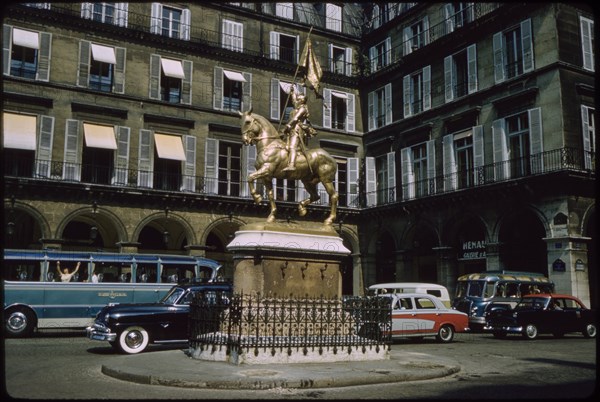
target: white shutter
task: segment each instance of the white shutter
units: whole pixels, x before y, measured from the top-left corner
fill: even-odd
[[[271,83],[270,116],[271,119],[276,119],[278,122],[281,118],[280,103],[280,87],[279,80],[275,78],[271,78]]]
[[[391,63],[391,54],[392,50],[391,45],[391,38],[389,37],[388,36],[385,40],[385,55],[384,53],[385,66],[389,66]]]
[[[184,77],[182,80],[181,99],[181,103],[184,104],[191,105],[192,93],[192,83],[193,77],[192,79],[193,69],[193,62],[188,60],[183,60],[182,62],[184,73]]]
[[[366,206],[369,207],[377,205],[377,193],[376,170],[375,157],[365,157],[365,172],[366,194]]]
[[[247,111],[252,108],[252,74],[250,73],[244,72],[243,75],[245,82],[242,82],[242,90],[243,94],[242,96],[241,111]]]
[[[188,9],[183,9],[182,12],[181,33],[181,38],[184,40],[189,41],[190,39],[190,29],[191,15],[191,11]]]
[[[583,64],[583,68],[590,71],[595,71],[594,62],[594,56],[592,47],[593,39],[593,21],[580,16],[581,43],[582,45]]]
[[[53,142],[54,118],[55,117],[40,115],[39,136],[36,155],[35,173],[36,177],[50,177],[51,169],[52,150]]]
[[[446,27],[446,34],[448,34],[454,31],[454,8],[452,3],[448,3],[444,5],[444,16]]]
[[[92,11],[93,3],[87,2],[83,2],[85,3],[81,3],[81,18],[86,19],[91,19],[92,15]]]
[[[479,125],[473,127],[473,143],[474,165],[474,177],[476,185],[480,185],[484,184],[486,179],[485,174],[484,165],[485,161],[484,156],[484,145],[483,126]]]
[[[427,66],[423,68],[422,76],[423,74],[423,110],[427,110],[431,109],[431,66]]]
[[[444,186],[444,191],[453,191],[457,189],[457,167],[455,158],[454,145],[454,134],[449,134],[442,137],[443,147],[443,164]]]
[[[160,99],[160,88],[161,66],[161,56],[154,54],[151,55],[150,66],[149,89],[149,98],[154,99]]]
[[[84,87],[88,87],[89,83],[89,71],[90,67],[91,47],[91,43],[88,41],[81,40],[79,44],[79,64],[77,80],[77,86]]]
[[[392,102],[391,87],[392,87],[391,83],[389,83],[385,85],[384,89],[384,93],[385,99],[384,98],[385,110],[385,124],[388,125],[392,123],[393,119]]]
[[[477,61],[476,49],[476,45],[474,44],[467,48],[468,87],[468,93],[470,94],[477,91],[478,87]]]
[[[204,176],[205,182],[205,193],[212,194],[218,194],[218,140],[211,138],[207,138],[205,146],[205,172]]]
[[[181,191],[195,192],[196,174],[196,137],[192,135],[185,135],[183,139],[184,140],[185,150],[186,159],[184,163],[184,174],[182,182]]]
[[[392,151],[387,154],[387,164],[388,180],[387,187],[388,195],[387,199],[389,203],[395,202],[397,200],[396,191],[396,177],[395,156],[395,152]]]
[[[150,30],[152,34],[161,34],[162,30],[162,3],[153,2],[151,9],[151,23]]]
[[[436,167],[435,144],[435,140],[430,140],[426,142],[427,154],[427,182],[428,186],[427,189],[427,193],[431,195],[436,193]]]
[[[81,181],[81,170],[79,158],[80,141],[79,137],[79,120],[67,119],[66,123],[65,136],[64,156],[63,163],[63,180],[72,181]]]
[[[406,75],[403,79],[403,98],[404,114],[404,118],[410,117],[412,115],[411,110],[412,112],[411,101],[411,94],[410,75]]]
[[[51,44],[52,34],[43,32],[40,35],[40,45],[38,57],[38,67],[36,75],[36,79],[39,81],[49,81],[50,66],[51,54]]]
[[[592,155],[590,131],[589,120],[589,108],[585,106],[581,106],[582,127],[584,159],[584,165],[585,169],[592,169]]]
[[[541,112],[541,108],[536,108],[528,110],[529,120],[530,152],[531,156],[531,167],[532,173],[540,173],[544,171],[543,150],[543,136]]]
[[[323,110],[323,127],[326,128],[331,128],[331,90],[329,89],[324,89],[323,94],[324,99]]]
[[[117,133],[117,149],[115,153],[115,166],[111,180],[111,184],[116,185],[128,185],[129,152],[130,134],[130,127],[118,126],[116,131]]]
[[[422,21],[423,25],[423,36],[424,34],[423,40],[423,44],[421,45],[425,46],[429,44],[430,42],[429,22],[428,16],[425,16]]]
[[[444,71],[445,93],[445,102],[451,102],[454,98],[454,86],[453,69],[454,71],[453,64],[453,56],[448,56],[444,58]]]
[[[532,38],[531,19],[527,19],[521,23],[521,32],[523,64],[523,72],[525,73],[534,70],[534,59]]]
[[[11,60],[12,36],[12,26],[8,25],[3,25],[3,74],[8,75],[10,74]]]
[[[116,93],[123,94],[125,89],[125,75],[126,53],[126,48],[116,47],[115,49],[116,59],[114,79],[113,88],[113,92]]]
[[[127,27],[128,23],[128,3],[116,3],[116,16],[115,21],[116,19],[116,25],[123,27]]]
[[[411,53],[412,51],[412,39],[411,41],[412,35],[412,31],[410,27],[405,27],[403,30],[403,41],[404,47],[403,45],[404,50],[404,54],[405,56]]]
[[[279,33],[272,31],[270,33],[270,58],[274,60],[279,60],[280,41],[280,37]]]
[[[493,35],[493,43],[494,65],[494,73],[495,83],[499,83],[505,80],[504,65],[503,34],[500,32]]]
[[[153,157],[152,138],[152,133],[150,130],[140,129],[139,139],[138,180],[138,186],[143,187],[152,188],[153,184],[152,157]]]
[[[249,198],[250,194],[248,182],[248,175],[256,170],[255,166],[256,154],[256,146],[243,146],[241,150],[241,181],[240,196],[245,198]]]
[[[373,72],[377,71],[377,50],[375,46],[372,46],[369,51],[369,55],[371,63],[371,71],[373,74]]]
[[[368,128],[369,130],[373,130],[377,128],[376,122],[377,104],[375,101],[376,93],[376,92],[372,91],[374,92],[369,92],[368,97]]]
[[[412,158],[412,151],[410,147],[405,148],[401,149],[401,157],[402,177],[403,199],[407,200],[415,198],[415,188],[413,167]]]
[[[493,162],[495,166],[494,173],[495,180],[498,181],[505,180],[510,178],[510,173],[508,157],[508,151],[506,138],[504,124],[504,119],[499,119],[492,122]]]
[[[347,93],[346,105],[347,109],[346,123],[346,132],[355,132],[355,98],[354,94]]]
[[[348,46],[345,50],[345,74],[348,76],[352,76],[353,58],[353,49],[349,47]]]
[[[214,109],[219,110],[223,110],[223,69],[219,67],[215,67],[214,72],[213,98],[213,105]]]
[[[347,207],[359,207],[359,158],[347,158],[347,190]]]

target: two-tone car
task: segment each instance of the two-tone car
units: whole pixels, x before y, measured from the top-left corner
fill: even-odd
[[[595,312],[584,305],[578,298],[571,295],[559,294],[533,294],[524,296],[513,309],[492,309],[487,313],[485,330],[491,331],[496,338],[503,338],[510,334],[519,334],[528,339],[535,339],[540,334],[551,334],[556,337],[561,337],[568,333],[580,333],[587,338],[594,338],[596,334]]]
[[[393,340],[404,338],[422,339],[424,337],[435,337],[437,341],[445,343],[453,340],[456,333],[470,332],[468,314],[446,306],[438,297],[422,293],[397,293],[395,294],[382,294],[376,297],[388,299],[391,310],[391,328],[387,329],[385,323],[362,323],[358,335],[373,337],[384,338],[389,336]]]
[[[106,306],[99,311],[93,324],[86,329],[87,337],[92,340],[107,341],[119,351],[130,354],[135,354],[144,351],[151,344],[181,343],[188,341],[189,314],[192,301],[197,294],[201,293],[203,297],[226,302],[231,296],[232,288],[231,284],[223,283],[202,283],[200,284],[185,284],[174,286],[158,303],[113,304]]]

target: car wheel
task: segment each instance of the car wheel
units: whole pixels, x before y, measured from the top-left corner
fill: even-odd
[[[453,340],[455,331],[454,332],[454,328],[450,325],[442,325],[437,334],[436,339],[440,342],[450,342]]]
[[[537,327],[533,324],[528,324],[524,326],[524,328],[523,337],[530,340],[537,338],[538,332]]]
[[[595,338],[597,330],[595,325],[593,324],[587,324],[583,332],[583,336],[586,338]]]
[[[120,333],[118,340],[120,350],[126,353],[130,354],[134,354],[139,353],[145,350],[148,345],[149,341],[149,336],[147,332],[144,328],[140,327],[129,327]]]
[[[36,321],[34,313],[26,308],[21,307],[8,310],[5,314],[5,330],[8,336],[21,338],[31,336],[36,325],[35,321]]]
[[[493,332],[493,337],[497,339],[505,339],[507,337],[507,333],[503,331],[497,331]]]

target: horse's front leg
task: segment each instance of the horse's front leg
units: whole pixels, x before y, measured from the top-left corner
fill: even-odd
[[[255,184],[256,181],[265,177],[268,175],[268,170],[264,167],[248,175],[247,179],[250,192],[256,204],[260,204],[262,201],[262,196],[256,191]]]
[[[268,199],[270,204],[270,213],[266,221],[270,223],[275,222],[277,209],[275,201],[274,191],[273,188],[272,181],[268,180],[264,181],[267,192]]]

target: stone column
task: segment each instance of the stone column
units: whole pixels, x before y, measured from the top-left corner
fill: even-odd
[[[439,284],[446,286],[451,296],[455,294],[455,286],[457,278],[457,261],[455,257],[454,248],[448,246],[434,247],[433,249],[436,253],[437,259],[437,280]]]
[[[397,282],[410,282],[415,281],[415,276],[412,270],[412,253],[408,250],[398,250],[396,253],[396,273],[395,277]]]
[[[500,247],[501,243],[498,242],[494,243],[491,242],[486,244],[486,270],[488,271],[497,270],[501,270],[505,268],[501,265],[500,258]]]

